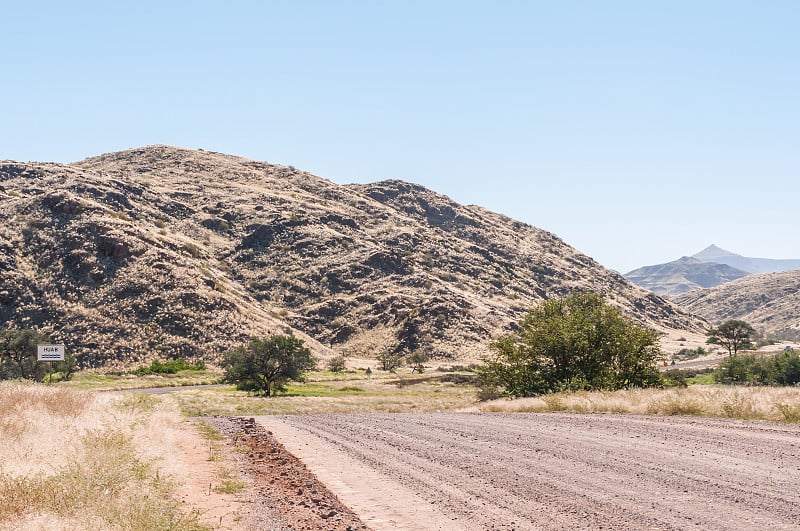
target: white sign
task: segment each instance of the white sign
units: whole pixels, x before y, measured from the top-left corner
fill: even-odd
[[[38,361],[64,361],[65,348],[64,345],[37,345]]]

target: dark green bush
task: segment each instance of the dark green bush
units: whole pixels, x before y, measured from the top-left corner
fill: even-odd
[[[207,367],[201,359],[193,364],[188,363],[183,359],[178,359],[165,361],[161,361],[156,359],[151,362],[150,366],[141,366],[134,371],[134,375],[141,376],[152,374],[174,374],[184,370],[203,370]]]
[[[451,374],[446,374],[440,377],[440,381],[442,382],[458,384],[469,384],[477,382],[477,376],[464,374],[450,373]]]
[[[340,373],[345,372],[346,368],[346,357],[343,355],[338,355],[329,359],[327,363],[329,372]]]
[[[775,380],[778,385],[800,385],[800,354],[796,351],[782,351],[772,359],[775,372]]]
[[[740,384],[749,383],[765,385],[800,385],[800,353],[793,351],[783,351],[772,357],[762,357],[750,354],[733,356],[725,359],[714,373],[715,380],[724,384]]]
[[[673,360],[688,360],[695,359],[708,353],[703,347],[697,347],[696,349],[692,349],[686,348],[682,349],[673,355]]]

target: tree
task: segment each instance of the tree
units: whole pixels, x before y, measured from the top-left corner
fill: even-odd
[[[408,362],[412,369],[412,373],[417,372],[421,374],[424,372],[424,365],[430,358],[428,354],[419,350],[412,353],[408,358]]]
[[[757,383],[763,385],[800,385],[800,354],[793,351],[782,351],[771,357],[762,357],[751,354],[744,354],[732,356],[722,361],[713,376],[717,382],[725,384],[738,384]]]
[[[290,380],[301,381],[305,371],[313,369],[316,363],[309,349],[304,346],[303,341],[292,336],[280,335],[273,335],[267,338],[252,337],[246,346],[241,346],[224,353],[223,366],[225,372],[224,381],[237,384],[238,389],[259,392],[263,392],[265,396],[271,396],[274,392],[284,390],[286,382]]]
[[[396,352],[382,351],[376,358],[381,367],[382,370],[391,372],[395,372],[398,367],[402,366],[405,359],[403,353]]]
[[[329,372],[339,373],[344,372],[346,368],[346,357],[343,355],[338,355],[329,359],[327,363]]]
[[[625,316],[616,308],[608,304],[597,294],[579,292],[562,299],[551,299],[532,309],[520,320],[518,330],[491,343],[491,352],[478,371],[484,396],[490,396],[493,389],[514,396],[529,396],[564,390],[595,389],[617,389],[629,387],[648,387],[662,383],[656,363],[660,357],[660,348],[656,332],[640,326]]]
[[[49,339],[35,330],[29,329],[9,329],[0,331],[0,379],[13,379],[22,378],[41,382],[48,370],[47,364],[37,360],[37,345],[41,343],[50,343]]]
[[[751,325],[744,321],[738,320],[728,320],[720,325],[718,328],[712,328],[705,334],[708,336],[707,343],[720,345],[728,350],[730,356],[736,355],[739,350],[750,348],[751,344],[751,337],[755,334],[755,330]]]

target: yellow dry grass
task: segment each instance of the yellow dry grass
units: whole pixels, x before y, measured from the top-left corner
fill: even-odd
[[[130,396],[124,397],[48,387],[43,385],[2,382],[0,386],[0,529],[199,529],[195,515],[185,515],[171,498],[174,487],[168,458],[159,454],[182,419],[176,411],[162,410],[153,397]]]
[[[616,413],[674,415],[687,415],[798,423],[800,419],[800,387],[740,387],[696,385],[685,388],[655,389],[642,389],[611,391],[557,393],[539,397],[510,400],[502,399],[481,404],[478,409],[485,412],[541,412],[560,411],[586,413]]]

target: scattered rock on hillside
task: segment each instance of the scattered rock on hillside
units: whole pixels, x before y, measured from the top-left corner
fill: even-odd
[[[418,185],[398,181],[342,186],[296,169],[214,153],[158,145],[94,157],[72,165],[0,162],[0,273],[0,326],[35,326],[68,344],[86,366],[110,362],[129,363],[154,357],[200,357],[210,360],[254,334],[289,332],[304,337],[317,355],[328,356],[332,349],[369,358],[382,350],[410,352],[421,348],[438,359],[473,360],[483,355],[492,336],[512,329],[523,312],[535,303],[576,290],[598,291],[639,322],[665,332],[702,332],[702,322],[661,298],[639,288],[547,232],[475,206],[464,206]]]

